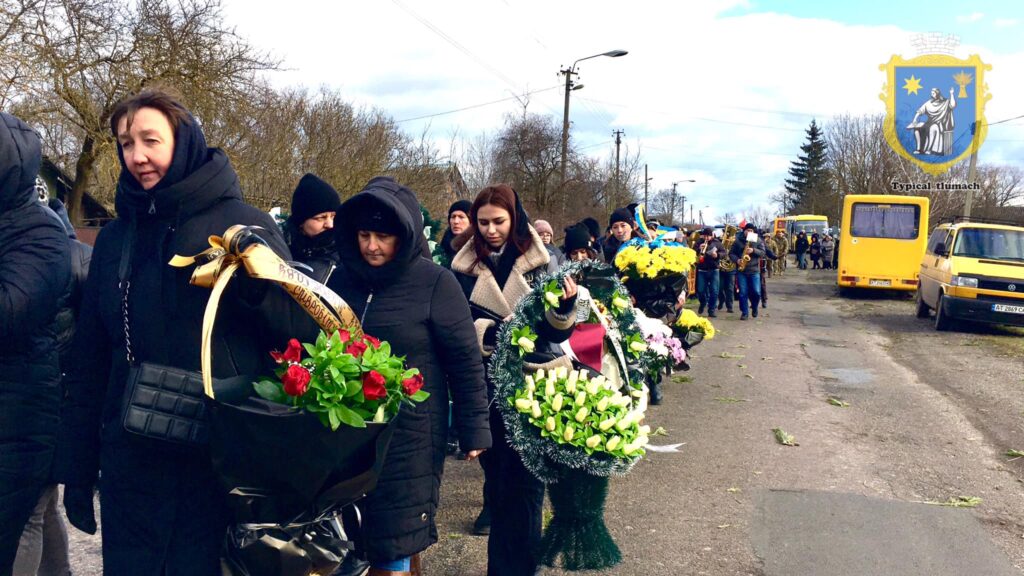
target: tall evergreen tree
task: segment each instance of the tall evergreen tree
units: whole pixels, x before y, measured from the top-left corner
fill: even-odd
[[[785,186],[787,199],[785,209],[791,213],[819,213],[815,211],[824,207],[830,193],[828,171],[826,165],[827,147],[821,130],[814,119],[806,131],[807,140],[801,147],[802,154],[791,165],[789,172],[790,178],[786,179]]]

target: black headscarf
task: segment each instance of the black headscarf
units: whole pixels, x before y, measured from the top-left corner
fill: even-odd
[[[117,150],[122,169],[118,183],[118,193],[114,203],[119,214],[129,211],[137,213],[141,211],[148,214],[154,215],[170,209],[176,210],[177,206],[167,206],[168,202],[174,202],[170,197],[162,201],[160,192],[179,183],[195,172],[210,160],[212,151],[208,147],[201,128],[193,116],[186,111],[186,120],[179,123],[174,132],[174,151],[171,164],[163,177],[152,189],[146,191],[127,168],[122,147],[118,140]]]
[[[413,191],[387,177],[375,177],[369,181],[363,190],[342,204],[338,211],[338,219],[344,222],[359,222],[367,211],[386,211],[403,228],[398,236],[399,246],[393,259],[382,266],[374,267],[365,261],[359,249],[356,225],[334,227],[336,244],[339,256],[346,269],[374,289],[393,283],[416,259],[425,255],[426,238],[423,233],[423,221],[419,203]]]

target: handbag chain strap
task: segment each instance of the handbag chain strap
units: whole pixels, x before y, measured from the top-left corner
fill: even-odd
[[[134,356],[131,348],[128,305],[133,252],[137,229],[137,223],[135,217],[130,217],[127,224],[128,228],[122,243],[118,272],[118,287],[122,292],[122,307],[125,337],[126,357],[129,365],[134,363]]]
[[[123,291],[122,306],[124,326],[126,357],[129,364],[134,364],[134,357],[131,346],[130,333],[130,328],[128,308],[128,302],[130,286],[130,281],[126,280],[123,284]]]

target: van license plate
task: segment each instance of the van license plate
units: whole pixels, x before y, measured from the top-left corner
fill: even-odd
[[[891,280],[870,279],[869,282],[869,286],[880,287],[891,287]]]
[[[995,312],[1001,312],[1015,314],[1024,314],[1024,306],[1009,305],[1001,304],[993,304],[991,309]]]

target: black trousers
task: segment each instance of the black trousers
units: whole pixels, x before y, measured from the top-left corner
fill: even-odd
[[[542,513],[545,485],[525,468],[517,452],[507,443],[506,430],[501,416],[492,404],[490,415],[490,422],[493,446],[480,457],[484,469],[488,503],[491,511],[491,527],[488,542],[488,576],[533,576],[537,569],[536,549],[540,542],[542,527]]]

